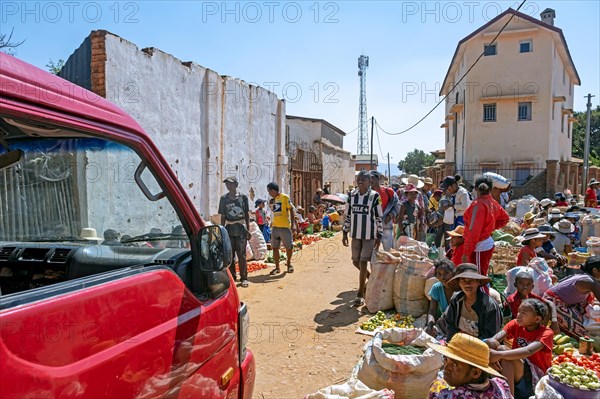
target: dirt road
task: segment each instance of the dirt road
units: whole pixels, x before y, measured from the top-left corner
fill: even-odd
[[[277,276],[269,276],[270,269],[249,274],[250,288],[239,288],[241,299],[248,304],[251,322],[249,346],[255,355],[257,364],[257,376],[253,398],[300,398],[321,388],[347,378],[358,360],[362,357],[362,348],[369,337],[354,333],[359,323],[369,317],[364,307],[364,313],[351,306],[358,287],[358,271],[351,263],[350,249],[341,244],[341,232],[332,238],[322,240],[295,254],[292,262],[296,271],[292,274],[282,273]]]

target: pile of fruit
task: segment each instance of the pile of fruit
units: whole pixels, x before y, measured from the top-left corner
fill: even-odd
[[[572,353],[568,352],[564,352],[566,353],[558,356],[553,359],[553,365],[560,365],[566,363],[570,363],[574,365],[579,367],[583,367],[588,370],[593,371],[600,378],[600,354],[595,353],[588,357],[580,355],[581,356],[576,356]]]
[[[308,245],[312,244],[321,240],[322,239],[318,236],[306,236],[306,235],[302,237],[302,244],[304,245]]]
[[[321,232],[319,236],[323,238],[330,238],[334,236],[336,234],[332,231],[326,230],[322,232]]]
[[[576,365],[570,362],[566,362],[553,366],[548,370],[548,374],[555,380],[577,389],[586,390],[600,390],[600,380],[594,371]]]
[[[561,334],[556,334],[553,339],[554,345],[553,350],[554,354],[559,355],[566,353],[572,353],[578,345],[578,341],[572,338],[567,335]]]
[[[410,316],[403,317],[399,314],[393,314],[388,316],[382,311],[378,311],[375,315],[365,322],[361,323],[360,328],[366,331],[374,331],[379,328],[384,329],[396,327],[408,329],[413,328],[414,317]]]
[[[264,263],[260,262],[248,262],[247,265],[247,269],[248,273],[250,273],[261,270],[267,269],[269,266]],[[237,264],[236,262],[236,270],[238,274],[240,273],[239,266],[238,262]]]

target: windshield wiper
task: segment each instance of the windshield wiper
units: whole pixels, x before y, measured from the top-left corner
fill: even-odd
[[[181,234],[144,234],[129,238],[125,240],[121,240],[121,243],[125,243],[136,242],[146,241],[151,242],[151,241],[170,240],[188,240],[188,236]]]

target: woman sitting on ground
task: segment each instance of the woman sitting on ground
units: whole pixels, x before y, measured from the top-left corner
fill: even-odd
[[[516,266],[527,266],[533,258],[537,257],[537,253],[536,249],[542,246],[543,243],[546,238],[545,234],[541,234],[537,228],[530,228],[525,230],[522,236],[519,237],[523,245],[517,257]]]
[[[551,302],[555,305],[557,312],[557,321],[562,333],[578,338],[589,334],[583,325],[583,321],[587,305],[592,303],[594,299],[600,300],[600,256],[593,256],[588,258],[582,268],[583,274],[578,274],[565,279],[561,281],[547,290],[543,297],[544,300]]]
[[[449,341],[456,333],[462,332],[481,339],[492,338],[502,327],[502,319],[499,305],[481,288],[491,281],[487,276],[479,274],[477,266],[469,263],[463,263],[456,268],[455,275],[448,283],[451,288],[461,290],[454,294],[442,318],[446,326],[445,340]]]

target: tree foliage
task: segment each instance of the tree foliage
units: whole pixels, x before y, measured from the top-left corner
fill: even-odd
[[[426,167],[434,165],[435,160],[435,156],[428,154],[421,150],[415,149],[407,154],[405,158],[398,163],[398,168],[408,174],[417,174]]]
[[[600,106],[597,107],[591,111],[590,125],[590,165],[600,166]],[[572,156],[583,159],[584,157],[585,138],[586,126],[586,111],[581,112],[574,112],[574,117],[578,119],[573,124]]]
[[[65,65],[65,61],[63,59],[59,59],[56,63],[51,59],[49,59],[49,61],[46,65],[47,70],[53,74],[58,75],[58,74],[64,66]]]

